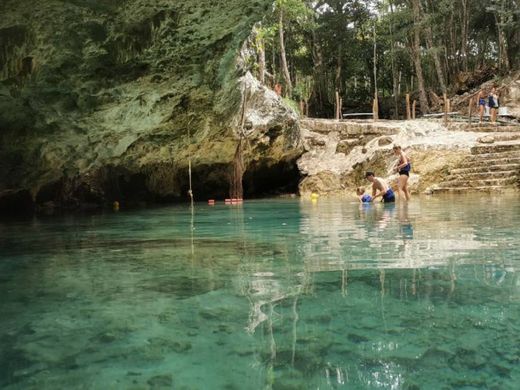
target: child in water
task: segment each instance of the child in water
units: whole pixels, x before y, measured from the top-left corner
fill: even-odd
[[[363,187],[359,187],[356,189],[356,193],[360,202],[363,203],[367,203],[372,202],[372,198],[370,195],[366,194],[365,193],[365,188]]]

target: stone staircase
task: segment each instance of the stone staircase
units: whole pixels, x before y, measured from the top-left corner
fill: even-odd
[[[520,126],[497,126],[469,127],[457,130],[472,131],[486,133],[486,136],[480,138],[480,142],[471,148],[471,154],[455,169],[451,170],[446,181],[440,183],[434,192],[496,191],[500,191],[510,188],[520,188]]]

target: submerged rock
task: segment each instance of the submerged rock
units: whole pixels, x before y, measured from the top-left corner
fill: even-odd
[[[173,384],[173,378],[171,374],[165,374],[163,375],[158,375],[151,378],[146,382],[151,386],[152,389],[171,388]]]

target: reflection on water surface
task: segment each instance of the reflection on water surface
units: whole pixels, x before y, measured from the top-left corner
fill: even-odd
[[[517,274],[520,266],[520,198],[477,196],[414,199],[409,205],[361,205],[343,200],[268,200],[247,202],[242,206],[196,206],[194,218],[185,206],[98,215],[45,218],[0,223],[0,346],[0,387],[8,389],[104,388],[272,389],[381,388],[515,388],[520,381],[520,281]]]

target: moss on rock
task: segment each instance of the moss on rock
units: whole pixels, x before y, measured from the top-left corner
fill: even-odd
[[[232,160],[236,144],[231,121],[239,109],[241,98],[237,80],[244,72],[237,69],[237,56],[254,23],[262,18],[271,2],[267,0],[215,0],[210,2],[153,0],[120,0],[112,1],[4,0],[0,5],[0,41],[5,49],[0,57],[0,192],[28,189],[36,200],[39,191],[51,183],[91,182],[93,176],[98,181],[108,180],[102,169],[110,166],[117,180],[133,175],[145,175],[144,188],[159,197],[180,197],[186,182],[188,158],[192,158],[194,167],[214,164],[218,167],[228,166]]]

